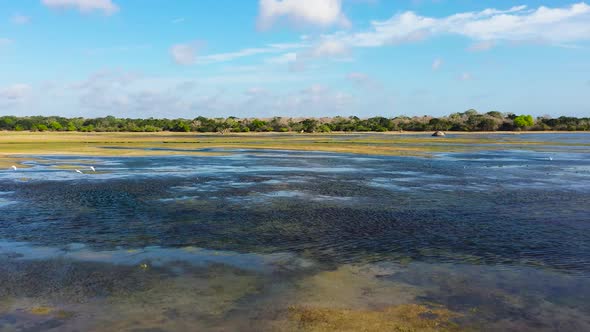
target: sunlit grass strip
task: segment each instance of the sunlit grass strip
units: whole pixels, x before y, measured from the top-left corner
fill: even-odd
[[[434,153],[447,152],[465,152],[481,150],[508,149],[534,149],[543,150],[544,145],[588,147],[590,153],[590,143],[571,143],[544,141],[530,141],[520,136],[495,136],[476,134],[463,134],[450,138],[433,138],[425,134],[414,135],[385,133],[381,134],[346,133],[326,134],[260,133],[221,135],[217,134],[159,133],[42,133],[3,132],[0,135],[0,167],[5,168],[15,164],[22,166],[30,155],[128,156],[188,155],[207,156],[217,156],[227,154],[222,152],[199,151],[205,149],[265,149],[327,152],[393,156],[430,156]]]

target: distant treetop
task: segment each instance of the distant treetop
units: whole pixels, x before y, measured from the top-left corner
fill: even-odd
[[[590,131],[590,118],[580,118],[563,116],[556,118],[545,116],[534,119],[531,115],[518,115],[493,111],[482,114],[473,109],[463,112],[441,117],[424,116],[411,118],[406,116],[361,118],[355,116],[323,118],[286,118],[282,117],[266,118],[248,118],[240,119],[235,117],[221,118],[207,118],[200,116],[193,119],[157,119],[153,118],[143,119],[118,118],[111,116],[96,118],[69,118],[54,116],[32,116],[28,117],[6,116],[0,117],[0,130],[17,131],[69,131],[92,132],[152,132],[163,131],[186,132],[217,132],[221,133],[240,132],[330,132],[335,131],[352,132],[419,131],[503,131],[526,130],[543,131],[547,130],[574,131]]]

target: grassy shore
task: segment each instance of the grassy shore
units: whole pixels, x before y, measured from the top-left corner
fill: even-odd
[[[429,156],[433,153],[471,151],[483,145],[488,149],[539,149],[550,142],[526,139],[526,132],[464,133],[452,133],[452,137],[431,137],[431,132],[347,133],[313,134],[279,133],[241,133],[225,135],[217,134],[177,133],[166,132],[154,133],[114,133],[42,132],[0,132],[0,168],[21,163],[36,155],[122,156],[179,155],[220,155],[224,152],[200,151],[213,148],[228,149],[271,149],[349,153],[377,155],[414,156]],[[551,142],[553,146],[590,146],[590,144],[559,143]]]

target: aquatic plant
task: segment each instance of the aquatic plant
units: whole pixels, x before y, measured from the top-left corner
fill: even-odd
[[[423,305],[413,304],[388,307],[381,310],[359,310],[324,308],[300,307],[290,307],[290,319],[295,322],[303,331],[318,332],[338,331],[342,332],[349,331],[382,332],[390,331],[401,332],[409,332],[420,331],[424,332],[435,331],[441,332],[460,331],[460,327],[452,320],[460,315],[441,308],[430,308]]]
[[[53,312],[55,309],[51,307],[45,306],[41,306],[37,307],[34,307],[29,310],[30,313],[36,315],[47,315]]]

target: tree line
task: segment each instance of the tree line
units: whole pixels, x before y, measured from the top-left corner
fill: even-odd
[[[154,118],[142,119],[119,118],[112,116],[96,118],[68,118],[56,116],[0,116],[0,130],[11,131],[57,131],[100,132],[157,132],[161,131],[184,132],[216,132],[220,133],[241,132],[330,132],[335,131],[356,132],[417,131],[518,131],[522,130],[545,131],[590,131],[590,117],[580,118],[563,116],[556,118],[545,116],[534,118],[530,115],[520,115],[496,112],[479,113],[474,109],[441,117],[423,116],[399,116],[391,118],[383,117],[374,117],[363,119],[355,116],[323,118],[294,118],[276,117],[268,119],[227,117],[228,118],[207,118],[200,116],[193,119],[158,119]]]

